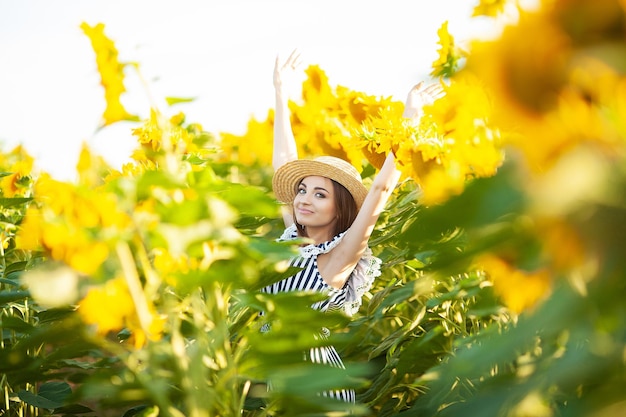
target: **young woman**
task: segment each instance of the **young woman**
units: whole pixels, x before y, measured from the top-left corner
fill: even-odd
[[[274,71],[274,83],[276,98],[274,130],[273,166],[275,170],[273,181],[273,190],[278,200],[284,203],[283,216],[286,228],[280,240],[291,240],[305,236],[312,242],[299,248],[300,254],[291,261],[291,265],[302,269],[294,275],[263,289],[264,292],[274,294],[285,291],[319,291],[328,294],[326,299],[315,304],[313,308],[323,311],[342,309],[350,315],[358,311],[363,294],[369,290],[375,278],[380,275],[380,260],[372,255],[368,242],[377,220],[388,199],[398,182],[401,173],[396,169],[393,152],[389,154],[369,190],[363,185],[359,172],[348,162],[335,157],[323,156],[310,160],[298,159],[296,144],[290,123],[287,92],[285,84],[298,66],[299,56],[295,50],[283,63],[277,56]],[[405,109],[405,117],[417,118],[425,98],[432,97],[433,87],[423,89],[419,83],[409,94]],[[342,360],[333,346],[310,349],[308,360],[343,368]],[[348,402],[355,402],[354,390],[337,390],[321,394]],[[328,337],[329,331],[324,328],[322,337]]]

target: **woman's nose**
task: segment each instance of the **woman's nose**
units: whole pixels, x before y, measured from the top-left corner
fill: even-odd
[[[310,202],[310,197],[309,193],[308,193],[304,192],[306,193],[301,193],[297,194],[296,199],[298,202],[309,204]]]

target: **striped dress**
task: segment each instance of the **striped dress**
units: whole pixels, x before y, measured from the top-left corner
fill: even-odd
[[[363,294],[370,289],[375,278],[380,275],[380,260],[372,255],[371,250],[367,248],[365,254],[357,264],[343,288],[337,289],[330,286],[322,279],[317,267],[317,255],[327,253],[339,244],[345,232],[336,236],[330,241],[315,245],[311,244],[299,248],[299,255],[291,259],[290,265],[302,269],[294,275],[273,284],[262,289],[263,292],[273,294],[290,291],[317,291],[326,293],[328,297],[324,300],[315,303],[312,308],[322,311],[338,310],[342,308],[348,316],[356,313],[360,307]],[[311,347],[307,358],[315,363],[325,364],[345,369],[339,354],[333,346]],[[322,392],[322,395],[348,402],[355,403],[355,394],[353,390],[347,389]],[[296,226],[292,225],[285,230],[279,241],[293,240],[298,238]],[[328,329],[323,327],[321,337],[327,337],[331,334]],[[270,326],[265,326],[261,331],[268,331]]]

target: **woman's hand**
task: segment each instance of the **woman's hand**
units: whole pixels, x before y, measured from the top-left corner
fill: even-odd
[[[423,107],[432,103],[437,99],[444,95],[443,87],[439,84],[433,84],[425,85],[424,82],[420,82],[411,88],[409,92],[405,103],[405,107],[403,115],[406,118],[411,119],[414,123],[418,123],[423,114]]]
[[[276,57],[273,77],[273,81],[276,92],[282,94],[284,87],[289,88],[295,81],[296,70],[301,63],[300,58],[300,53],[295,49],[285,61],[281,63],[279,56]]]

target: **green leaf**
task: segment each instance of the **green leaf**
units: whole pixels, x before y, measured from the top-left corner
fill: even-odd
[[[195,101],[196,99],[195,97],[191,98],[175,97],[166,97],[165,99],[168,105],[171,106],[177,104],[183,103],[187,103]]]
[[[444,331],[441,326],[437,326],[419,337],[413,338],[403,347],[400,355],[398,355],[397,368],[398,372],[402,375],[412,373],[423,373],[429,368],[438,364],[441,352],[445,351],[446,339],[444,336]]]
[[[483,178],[475,180],[468,186],[463,194],[452,198],[443,205],[431,207],[421,211],[420,215],[412,225],[405,230],[405,234],[410,238],[410,242],[418,242],[424,239],[438,241],[443,237],[455,230],[477,228],[496,223],[508,216],[519,214],[525,206],[525,200],[512,168],[504,167],[496,176],[489,178]]]
[[[80,361],[72,359],[67,359],[63,360],[59,360],[58,363],[70,368],[85,369],[94,369],[98,367],[96,365],[95,367],[93,362],[90,362]]]
[[[173,189],[181,185],[171,177],[160,171],[145,171],[137,181],[136,187],[137,197],[139,201],[152,197],[153,190],[156,188]]]
[[[4,291],[0,292],[0,305],[2,305],[11,302],[15,302],[26,298],[30,296],[30,295],[29,291]]]
[[[62,382],[47,382],[41,385],[39,389],[39,395],[48,399],[60,402],[64,402],[72,393],[71,388],[66,382]]]
[[[12,198],[8,198],[0,197],[0,207],[5,208],[13,207],[19,205],[32,201],[32,198],[18,197]]]
[[[0,326],[4,329],[8,329],[23,333],[26,333],[33,330],[33,326],[27,323],[19,317],[13,316],[8,316],[2,315],[0,318]]]
[[[75,308],[71,307],[62,307],[58,308],[55,308],[42,311],[37,313],[36,315],[38,319],[40,324],[48,323],[61,320],[66,318],[71,315],[75,313]]]
[[[0,278],[0,284],[4,284],[14,286],[18,286],[21,285],[17,282],[13,280],[9,279]]]
[[[246,216],[267,217],[273,218],[278,217],[279,211],[279,206],[275,201],[268,196],[267,190],[257,187],[247,186],[239,184],[225,182],[220,184],[213,184],[210,189],[230,205],[238,210],[241,214]]]
[[[28,391],[22,390],[18,393],[18,397],[24,402],[35,407],[49,409],[53,410],[62,406],[71,393],[71,389],[68,383],[62,382],[46,382],[39,387],[38,395]]]
[[[140,405],[131,408],[126,411],[122,416],[123,417],[131,417],[139,415],[150,415],[143,412],[149,407],[146,405]]]
[[[9,264],[5,269],[4,272],[5,276],[10,274],[14,272],[23,271],[24,271],[28,263],[27,261],[20,261]]]
[[[94,412],[91,408],[78,404],[70,404],[72,405],[63,406],[55,409],[55,414],[64,416],[68,417],[72,415],[79,414],[84,414]]]

